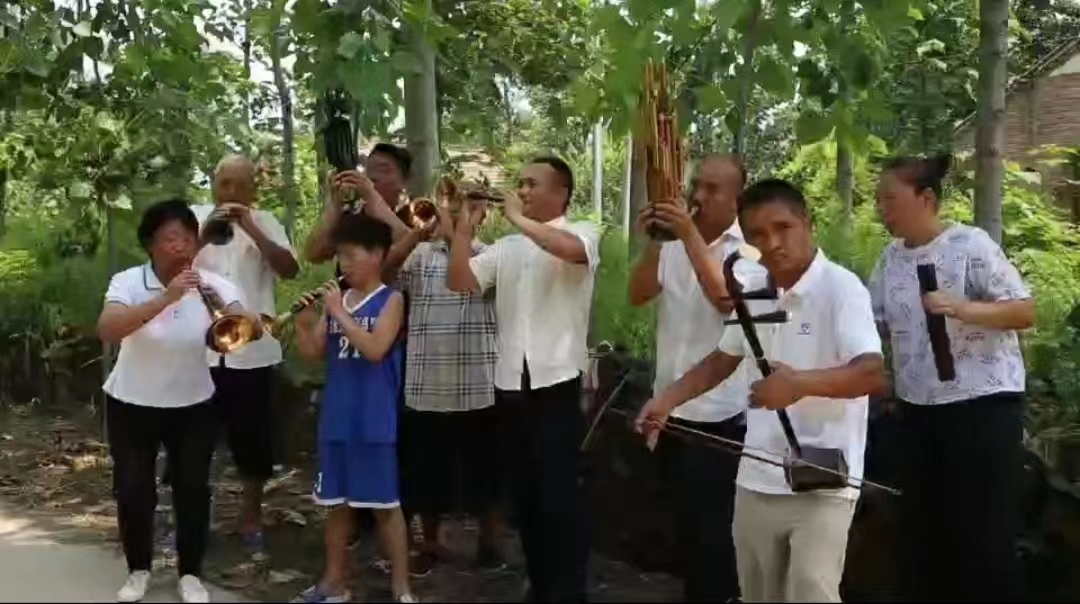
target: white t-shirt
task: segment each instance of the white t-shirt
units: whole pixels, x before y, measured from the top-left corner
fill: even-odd
[[[750,312],[755,315],[779,309],[789,310],[791,321],[779,325],[757,324],[756,328],[767,360],[783,362],[797,370],[840,368],[862,354],[881,354],[881,343],[873,317],[869,293],[857,276],[829,260],[819,250],[810,267],[792,288],[782,293],[778,301],[747,301]],[[851,478],[862,479],[868,415],[868,396],[853,399],[805,398],[786,409],[800,445],[843,449]],[[748,447],[787,454],[790,450],[776,412],[763,409],[748,409],[745,443]],[[744,457],[740,463],[736,484],[750,490],[767,494],[792,494],[781,468]],[[718,347],[725,353],[745,357],[743,365],[749,364],[755,380],[761,376],[741,329],[728,329]],[[856,499],[859,489],[847,488],[823,493]],[[782,458],[774,455],[762,455],[781,463]]]
[[[206,350],[205,334],[211,324],[211,316],[199,294],[192,290],[121,341],[117,360],[103,387],[107,394],[125,403],[151,407],[172,408],[189,406],[209,400],[215,390],[204,355]],[[112,276],[105,298],[106,303],[119,303],[128,306],[137,306],[165,294],[165,287],[146,263],[129,269]],[[229,281],[209,271],[199,270],[202,281],[216,291],[226,305],[238,302],[243,304],[241,292]]]
[[[568,262],[548,253],[522,233],[503,237],[470,259],[470,267],[482,290],[495,286],[496,326],[499,350],[494,382],[496,389],[520,391],[523,363],[527,360],[532,388],[542,388],[573,379],[585,371],[587,359],[586,341],[595,274],[599,261],[599,232],[595,225],[587,222],[571,223],[563,216],[545,224],[575,234],[585,244],[587,263]]]
[[[887,324],[890,336],[895,393],[900,399],[915,404],[927,405],[953,403],[1001,392],[1024,392],[1026,373],[1017,333],[962,322],[945,317],[957,378],[947,382],[939,381],[926,325],[926,312],[922,303],[916,268],[917,264],[935,264],[939,290],[963,299],[991,302],[1031,298],[1019,273],[988,234],[980,228],[954,224],[927,245],[909,249],[899,240],[894,241],[884,250],[871,277],[869,286],[873,300],[875,318]]]
[[[201,249],[195,260],[195,265],[199,268],[217,273],[236,284],[242,291],[248,311],[272,316],[276,314],[275,294],[276,274],[249,234],[234,224],[234,238],[227,244],[220,246],[210,244]],[[276,365],[282,362],[282,347],[278,340],[267,334],[261,338],[225,356],[226,367],[241,369],[251,369]],[[260,210],[251,209],[254,221],[270,240],[287,250],[296,258],[296,253],[289,241],[285,229],[272,213]],[[202,226],[216,206],[211,205],[196,205],[191,208]],[[210,366],[218,366],[222,355],[207,349],[207,360]]]
[[[715,350],[726,329],[740,329],[736,326],[726,327],[723,322],[727,317],[715,308],[704,293],[685,247],[681,240],[663,243],[660,253],[658,275],[661,291],[659,296],[656,335],[656,370],[653,388],[655,394],[660,393]],[[743,363],[731,377],[712,390],[676,408],[672,416],[696,422],[720,422],[739,414],[746,408],[750,373],[748,365]],[[744,243],[741,231],[736,223],[709,245],[709,253],[719,264]],[[735,267],[741,271],[745,266],[760,268],[760,265],[740,262]]]

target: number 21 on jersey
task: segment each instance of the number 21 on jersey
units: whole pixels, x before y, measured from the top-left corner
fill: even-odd
[[[351,358],[356,359],[361,358],[359,351],[352,347],[346,337],[342,336],[339,339],[339,344],[338,359],[347,359]]]

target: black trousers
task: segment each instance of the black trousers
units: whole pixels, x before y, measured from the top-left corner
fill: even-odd
[[[109,397],[107,401],[109,447],[113,463],[113,486],[118,505],[118,521],[120,537],[130,571],[150,570],[153,556],[153,526],[157,497],[155,467],[159,449],[163,444],[172,468],[171,484],[177,528],[178,571],[180,575],[199,575],[206,547],[209,519],[209,468],[216,437],[216,425],[213,407],[208,402],[181,408],[156,408],[125,403]]]
[[[660,456],[671,494],[675,520],[677,564],[684,581],[684,602],[725,602],[740,596],[732,528],[735,485],[740,457],[714,447],[707,446],[696,440],[689,440],[665,433],[656,452]],[[673,418],[669,422],[743,443],[745,432],[745,415],[740,415],[722,422],[696,422]]]
[[[526,368],[521,391],[496,390],[496,398],[501,420],[514,520],[523,546],[531,591],[530,600],[541,602],[585,602],[588,543],[579,448],[586,429],[585,417],[581,408],[581,377],[547,387],[532,389]]]
[[[1016,601],[1023,596],[1021,564],[1015,546],[1020,528],[1019,489],[1023,469],[1022,444],[1024,397],[1019,393],[1002,393],[960,402],[931,406],[903,404],[900,409],[901,454],[898,467],[900,483],[899,570],[901,592],[908,601]]]

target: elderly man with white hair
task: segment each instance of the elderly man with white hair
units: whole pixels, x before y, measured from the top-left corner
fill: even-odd
[[[195,267],[223,275],[238,286],[247,309],[254,313],[275,315],[275,283],[277,278],[292,279],[299,271],[296,254],[281,223],[268,211],[255,209],[256,170],[252,160],[240,154],[223,157],[215,169],[212,187],[214,204],[196,205],[191,208],[200,222],[200,250],[194,261]],[[208,360],[215,386],[213,404],[217,411],[244,488],[239,528],[245,545],[256,554],[263,550],[261,503],[264,483],[273,475],[273,455],[271,405],[275,368],[283,360],[281,344],[269,334],[225,356],[208,350]],[[233,227],[233,238],[219,245],[210,242],[208,221],[229,220]]]

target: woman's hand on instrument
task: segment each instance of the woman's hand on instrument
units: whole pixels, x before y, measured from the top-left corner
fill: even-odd
[[[183,270],[174,277],[167,286],[165,295],[174,302],[180,300],[189,290],[194,289],[200,286],[201,282],[198,272],[190,268]]]
[[[922,298],[924,306],[928,312],[938,315],[943,315],[947,317],[962,319],[963,309],[966,302],[961,299],[942,291],[935,291],[924,294]]]
[[[798,372],[786,364],[770,361],[770,365],[773,370],[769,377],[751,383],[749,400],[751,408],[762,408],[772,410],[784,409],[794,404],[803,397],[797,378]]]
[[[635,428],[638,433],[645,435],[646,445],[650,450],[654,450],[658,442],[659,436],[670,414],[670,406],[660,398],[651,398],[641,409],[635,421]]]
[[[654,202],[652,207],[653,213],[653,222],[666,230],[670,231],[681,240],[685,241],[693,235],[696,228],[688,209],[676,200]]]

